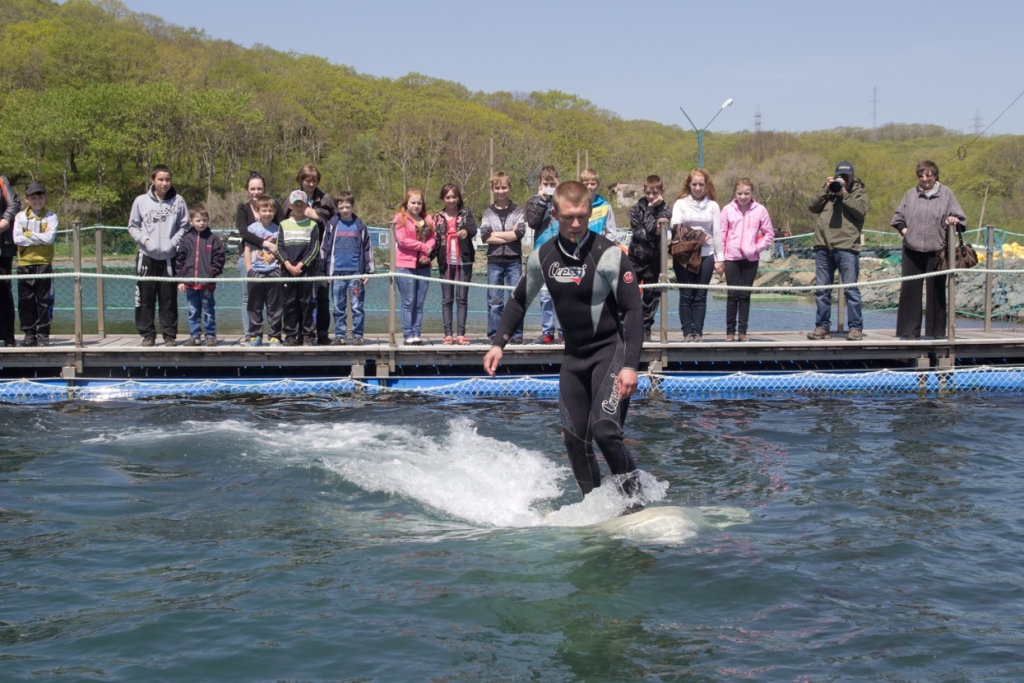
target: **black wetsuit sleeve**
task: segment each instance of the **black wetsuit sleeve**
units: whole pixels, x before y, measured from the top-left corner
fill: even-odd
[[[625,347],[623,366],[635,370],[639,369],[640,355],[642,350],[643,336],[643,306],[637,279],[627,255],[621,254],[617,286],[613,288],[623,327],[623,339]]]

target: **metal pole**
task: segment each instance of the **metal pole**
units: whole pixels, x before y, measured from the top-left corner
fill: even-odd
[[[490,137],[489,150],[489,167],[490,177],[493,177],[494,173],[494,138],[492,133]],[[490,194],[490,204],[494,204],[494,196],[493,189],[491,189]]]
[[[985,291],[985,317],[984,330],[990,333],[992,324],[992,296],[993,280],[994,274],[992,269],[994,264],[994,230],[993,226],[986,226],[986,260]]]
[[[703,130],[697,131],[698,141],[698,167],[703,169]]]
[[[396,299],[395,295],[396,281],[395,277],[397,272],[396,264],[397,252],[397,236],[394,221],[390,225],[391,240],[390,251],[390,266],[391,276],[389,279],[389,346],[394,347],[397,345],[396,340],[396,330],[395,319]]]
[[[589,149],[585,149],[585,164],[584,168],[590,168],[589,155]]]
[[[947,339],[952,343],[955,339],[955,317],[956,313],[955,302],[955,291],[956,277],[955,273],[950,273],[947,277]],[[951,269],[956,267],[956,224],[949,224],[947,227],[947,268]]]
[[[581,154],[579,149],[577,149],[576,162],[576,178],[578,181],[581,170],[581,165],[580,167],[581,159]]]
[[[73,224],[73,264],[75,273],[74,280],[74,312],[75,344],[76,348],[83,348],[82,293],[82,280],[81,276],[82,266],[81,237],[81,222],[76,220]]]
[[[105,310],[104,283],[102,277],[98,277],[95,282],[96,292],[97,318],[97,333],[100,338],[105,338]],[[104,272],[103,251],[103,230],[98,226],[94,228],[95,244],[96,274],[102,276]]]

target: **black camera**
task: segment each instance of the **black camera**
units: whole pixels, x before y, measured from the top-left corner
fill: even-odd
[[[840,193],[845,187],[845,178],[842,176],[838,176],[833,179],[827,186],[828,193],[836,194]]]

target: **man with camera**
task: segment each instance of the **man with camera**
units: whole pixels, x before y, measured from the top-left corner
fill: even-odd
[[[843,284],[858,282],[859,276],[859,257],[861,245],[861,233],[869,203],[864,183],[855,176],[851,162],[843,161],[837,165],[833,176],[829,176],[809,205],[810,211],[816,215],[814,247],[816,286],[832,286],[837,268]],[[830,328],[832,289],[816,290],[816,327],[806,336],[813,340],[831,339]],[[859,342],[863,336],[863,320],[860,290],[856,286],[844,289],[847,305],[849,331],[846,339]]]

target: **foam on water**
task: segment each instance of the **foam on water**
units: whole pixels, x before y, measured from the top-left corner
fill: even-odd
[[[241,439],[245,446],[237,452],[240,457],[268,461],[276,465],[321,466],[362,490],[401,497],[455,524],[451,531],[473,532],[457,523],[466,522],[476,528],[585,527],[616,519],[632,502],[616,485],[616,477],[606,476],[602,486],[578,502],[562,504],[566,498],[576,499],[579,492],[566,460],[480,434],[468,418],[449,418],[444,434],[427,434],[414,427],[359,422],[302,424],[303,446],[298,450],[282,435],[284,427],[276,421],[251,423],[233,420],[209,422],[189,421],[175,427],[140,428],[104,433],[82,441],[95,444],[154,442],[180,438],[183,430],[193,437]],[[747,512],[734,508],[710,508],[662,518],[656,537],[679,541],[693,535],[701,527],[719,527],[747,521]],[[669,484],[641,470],[642,502],[649,505],[665,500]],[[418,527],[415,520],[404,520]]]

